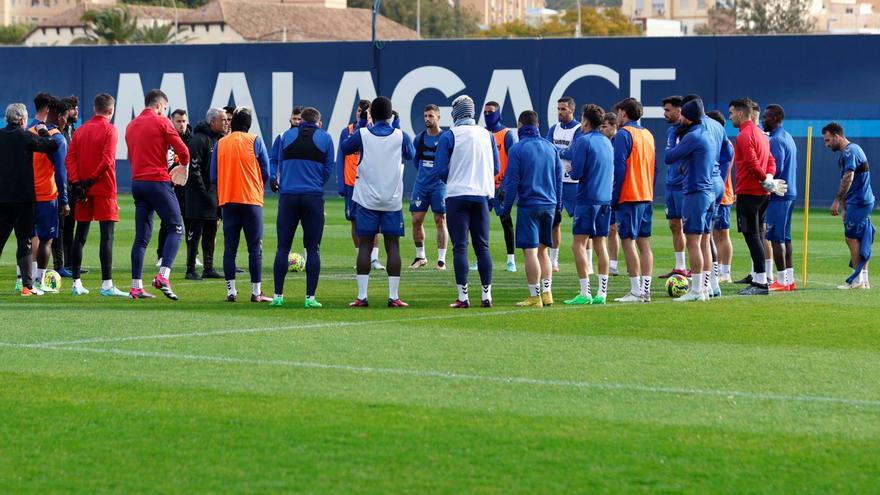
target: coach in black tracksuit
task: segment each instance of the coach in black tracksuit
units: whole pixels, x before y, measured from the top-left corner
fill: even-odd
[[[185,211],[188,222],[187,237],[187,279],[196,280],[200,278],[194,269],[200,240],[203,254],[203,271],[201,278],[223,278],[214,268],[214,258],[215,240],[218,228],[218,203],[216,187],[210,180],[210,163],[214,148],[218,140],[223,136],[226,114],[223,109],[212,109],[207,112],[206,121],[198,123],[188,144],[191,157],[189,168],[189,178],[186,185],[186,198]]]
[[[34,184],[33,159],[33,152],[52,153],[58,149],[58,145],[50,138],[45,126],[41,126],[38,137],[24,129],[28,116],[26,107],[22,104],[17,103],[7,106],[5,117],[8,125],[0,131],[0,189],[0,254],[12,231],[15,231],[17,242],[16,258],[21,272],[23,288],[33,289],[31,274],[31,239],[34,228],[34,207],[36,199]]]

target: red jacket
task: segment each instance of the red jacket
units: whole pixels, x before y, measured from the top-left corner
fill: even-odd
[[[170,146],[178,154],[180,163],[185,166],[189,164],[190,157],[189,150],[180,137],[169,119],[158,115],[150,108],[146,108],[143,112],[130,122],[126,129],[126,141],[128,148],[128,157],[131,165],[132,181],[142,181],[169,182],[170,178],[168,171],[168,150]]]
[[[769,195],[759,184],[765,179],[767,174],[774,175],[776,171],[776,165],[775,160],[770,152],[769,139],[752,121],[745,121],[740,127],[735,146],[734,159],[736,166],[736,195]]]
[[[89,179],[95,182],[88,192],[89,196],[115,199],[117,192],[116,167],[117,137],[117,130],[106,117],[97,115],[81,126],[73,135],[65,162],[69,183],[78,182]]]

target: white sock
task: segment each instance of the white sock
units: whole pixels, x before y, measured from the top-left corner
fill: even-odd
[[[597,296],[603,297],[607,297],[607,291],[609,275],[598,275],[599,287],[597,292]]]
[[[439,249],[438,247],[438,261],[442,261],[445,264],[447,249],[445,248]]]
[[[82,288],[83,288],[82,284],[81,279],[74,279],[73,282],[73,287],[81,289]]]
[[[722,264],[720,267],[722,276],[729,276],[731,272],[731,265],[727,265]]]
[[[682,271],[686,270],[686,263],[685,252],[674,252],[675,258],[675,270],[679,270]]]
[[[102,289],[105,290],[111,290],[113,287],[113,283],[112,279],[108,280],[103,280],[102,283]]]
[[[707,294],[711,294],[711,272],[703,272],[702,277],[703,284],[702,285],[703,293]]]
[[[540,296],[540,284],[528,284],[529,291],[529,295],[532,297],[536,297]]]
[[[379,248],[377,247],[373,247],[371,253],[371,262],[373,261],[377,261],[379,258]]]
[[[580,295],[587,298],[591,298],[591,291],[590,286],[589,277],[580,279]]]
[[[515,263],[515,255],[513,254],[508,254],[507,257],[507,262],[510,263]]]
[[[42,284],[46,269],[42,269],[38,268],[34,271],[34,283],[37,283]]]
[[[258,296],[263,293],[262,292],[261,287],[261,282],[256,282],[258,283],[252,283],[252,294],[256,296]]]
[[[772,282],[773,266],[773,260],[771,259],[769,260],[765,260],[765,274],[769,282]]]
[[[712,293],[720,291],[720,288],[718,280],[718,273],[719,271],[717,262],[713,262],[713,270],[709,272],[709,282]]]
[[[283,299],[283,294],[273,294],[273,298],[279,299]],[[309,297],[306,298],[309,299]]]
[[[389,292],[389,299],[394,300],[399,299],[399,292],[400,276],[388,276]]]
[[[358,299],[365,300],[367,298],[369,275],[357,275],[358,293]]]
[[[643,294],[650,295],[651,289],[652,277],[650,276],[646,276],[642,277],[642,284]]]
[[[586,258],[591,272],[592,270],[593,263],[592,260],[592,256],[593,250],[591,249],[586,249]]]
[[[162,266],[164,267],[160,267],[159,274],[166,279],[170,279],[171,268],[170,267],[166,267]]]
[[[754,282],[757,284],[762,284],[766,285],[768,281],[766,272],[764,273],[756,273],[754,277]]]
[[[312,301],[312,302],[316,301],[316,299],[314,295],[311,295],[306,297],[306,300]],[[281,297],[283,298],[283,296],[278,296]]]
[[[631,287],[631,293],[635,295],[640,295],[642,292],[642,288],[641,284],[640,277],[630,277]]]
[[[612,271],[616,271],[618,268],[618,261],[616,260],[610,260],[610,270]]]
[[[795,282],[794,277],[794,273],[793,268],[789,268],[785,270],[786,280],[786,285],[790,285],[794,283]]]
[[[861,271],[861,279],[863,283],[869,283],[869,276],[867,268]]]
[[[21,272],[20,268],[17,263],[15,267],[16,269],[16,274],[17,278],[21,278]]]
[[[482,288],[481,300],[484,301],[491,301],[492,299],[491,288],[491,284],[487,285],[483,285]]]
[[[237,293],[235,281],[234,279],[232,280],[226,280],[227,294],[228,295],[235,296],[238,294]]]
[[[460,302],[464,302],[469,301],[468,290],[468,284],[460,285],[457,284],[458,295],[458,299]]]
[[[133,279],[132,282],[132,288],[135,289],[143,289],[143,283],[142,279]]]
[[[422,259],[426,258],[425,249],[424,245],[420,247],[418,245],[416,248],[416,257],[418,258],[422,258]]]
[[[541,283],[542,285],[543,292],[548,293],[552,292],[552,279],[542,279]]]
[[[559,249],[557,248],[550,248],[550,257],[552,264],[557,265],[558,263],[558,255]]]

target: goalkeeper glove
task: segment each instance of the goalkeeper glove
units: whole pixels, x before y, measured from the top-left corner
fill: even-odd
[[[762,187],[765,191],[769,193],[773,193],[779,196],[784,196],[788,189],[788,185],[784,180],[778,179],[774,179],[772,175],[767,174],[764,181],[760,183]]]
[[[272,192],[277,193],[279,190],[279,185],[278,180],[276,177],[272,177],[269,182],[270,188]]]
[[[178,165],[171,169],[170,175],[172,183],[177,186],[184,186],[188,179],[188,167],[182,165]]]

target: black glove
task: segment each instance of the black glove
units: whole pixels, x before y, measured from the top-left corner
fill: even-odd
[[[82,181],[81,180],[81,185],[84,191],[86,191],[95,183],[94,179],[86,179]]]
[[[85,191],[83,187],[81,182],[73,182],[68,185],[68,194],[70,202],[75,202],[80,200],[85,199]]]
[[[272,192],[277,193],[279,190],[279,184],[277,178],[273,177],[271,177],[269,182],[270,188]]]

